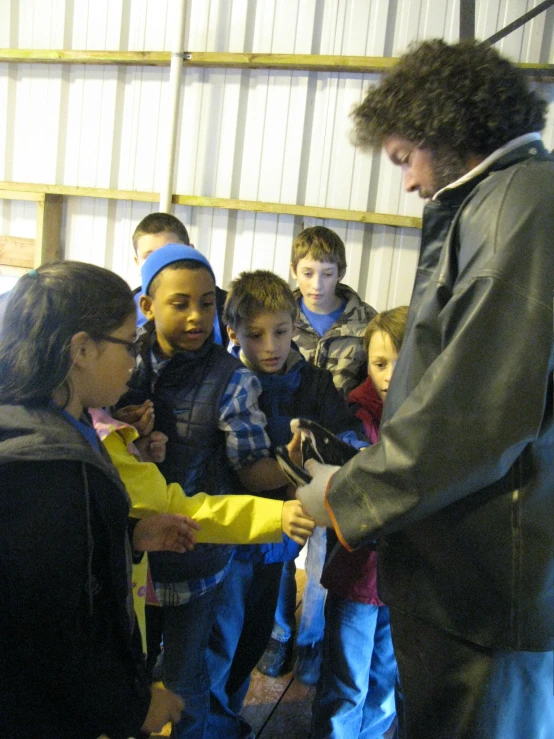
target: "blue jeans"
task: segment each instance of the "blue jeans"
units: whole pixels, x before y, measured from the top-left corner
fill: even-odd
[[[324,652],[320,676],[312,708],[312,735],[318,739],[380,739],[392,724],[395,714],[395,700],[394,695],[397,671],[391,636],[389,610],[384,606],[376,606],[350,601],[330,593],[327,598]]]
[[[313,535],[308,541],[306,563],[306,583],[303,595],[303,601],[302,612],[297,639],[297,646],[309,646],[323,640],[325,626],[324,605],[327,591],[321,586],[320,581],[326,555],[326,528],[317,526]],[[294,561],[285,563],[281,583],[275,616],[272,638],[282,642],[288,641],[294,633],[296,624],[295,620],[296,598],[296,582],[295,578],[296,568]]]
[[[210,715],[207,736],[211,738],[239,739],[248,736],[251,730],[247,722],[238,715],[240,711],[249,686],[250,674],[263,654],[270,636],[283,563],[266,564],[241,561],[236,557],[231,564],[229,573],[224,583],[222,600],[218,608],[207,654],[208,668],[210,676]]]
[[[209,713],[209,681],[206,655],[209,638],[221,596],[224,581],[199,598],[181,606],[163,607],[163,637],[164,641],[163,664],[163,681],[165,686],[180,695],[185,703],[181,719],[174,728],[172,736],[176,739],[205,739]]]

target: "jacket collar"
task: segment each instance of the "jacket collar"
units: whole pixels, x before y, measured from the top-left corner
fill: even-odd
[[[527,134],[517,137],[495,151],[483,160],[475,167],[458,179],[440,190],[433,196],[432,201],[442,200],[445,196],[449,196],[453,190],[460,188],[465,192],[468,184],[470,189],[482,179],[491,171],[503,169],[520,160],[536,155],[537,153],[546,154],[542,141],[540,132]]]

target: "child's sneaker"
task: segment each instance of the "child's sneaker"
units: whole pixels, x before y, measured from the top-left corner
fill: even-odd
[[[305,685],[314,685],[317,683],[319,676],[323,650],[323,645],[321,641],[312,644],[312,645],[297,647],[297,656],[294,669],[294,673],[297,680]]]
[[[290,670],[291,664],[293,645],[293,640],[291,637],[285,642],[278,641],[277,639],[271,638],[265,651],[257,665],[258,671],[267,676],[272,677],[278,677],[284,675]]]

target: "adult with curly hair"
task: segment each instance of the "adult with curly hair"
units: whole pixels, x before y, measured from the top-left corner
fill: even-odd
[[[353,113],[356,143],[363,147],[384,147],[391,161],[402,168],[405,188],[426,198],[419,263],[404,341],[386,398],[379,441],[340,469],[309,463],[314,480],[297,494],[319,524],[333,525],[342,543],[351,550],[375,538],[379,543],[379,594],[389,607],[401,685],[398,709],[401,735],[410,739],[493,739],[554,737],[554,428],[553,421],[554,159],[541,142],[546,106],[516,67],[484,43],[464,42],[452,46],[435,39],[411,49]]]

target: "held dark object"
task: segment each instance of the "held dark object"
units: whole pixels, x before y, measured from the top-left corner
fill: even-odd
[[[276,451],[276,457],[283,471],[295,486],[300,486],[308,484],[311,478],[303,466],[308,459],[314,459],[321,463],[337,466],[341,466],[357,454],[358,450],[341,440],[329,431],[317,423],[311,420],[299,418],[291,421],[291,432],[301,431],[301,445],[302,467],[290,459],[287,448],[283,446],[278,447]]]

